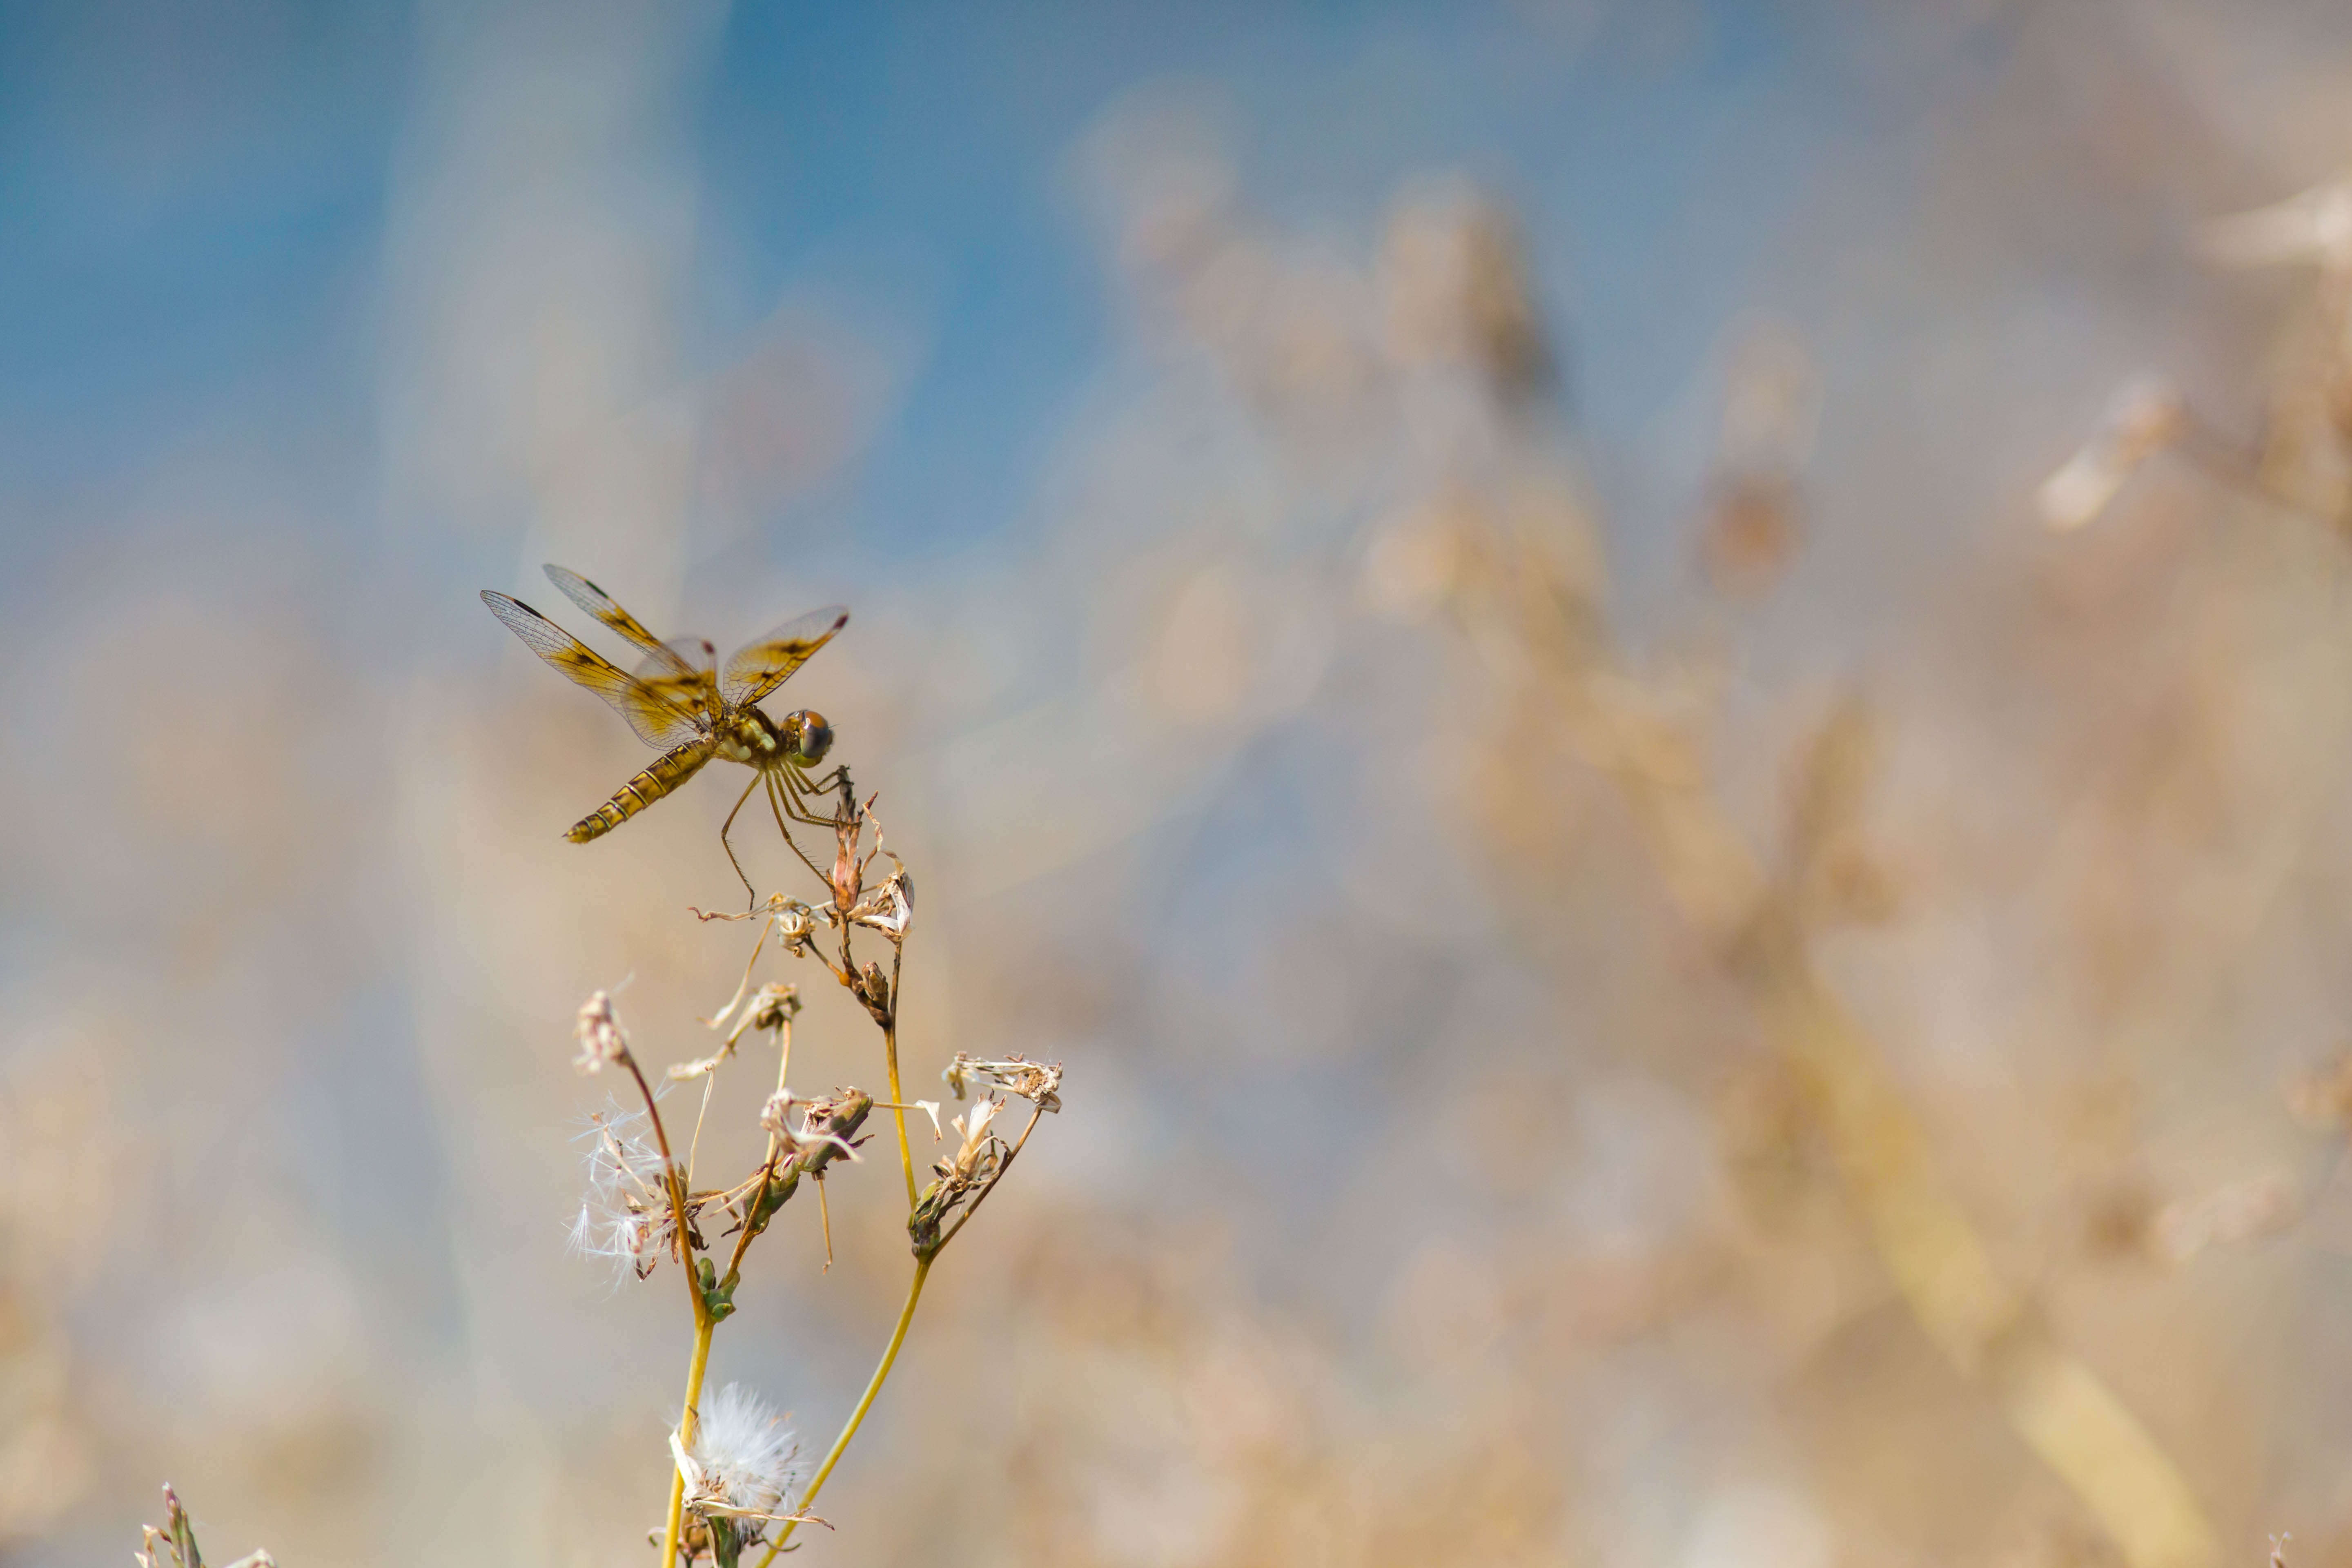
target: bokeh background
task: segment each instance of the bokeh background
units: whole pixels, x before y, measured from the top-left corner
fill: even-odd
[[[2328,180],[2352,157],[2352,14],[2293,0],[1307,6],[97,4],[0,6],[0,1559],[119,1563],[170,1479],[218,1559],[263,1544],[294,1563],[648,1562],[685,1344],[672,1283],[623,1287],[563,1250],[593,1081],[567,1068],[572,1009],[610,984],[649,1059],[699,1056],[749,940],[685,911],[733,900],[712,779],[585,849],[557,837],[643,760],[612,716],[530,660],[475,599],[488,585],[553,608],[540,562],[584,570],[656,626],[733,641],[835,598],[852,625],[784,693],[826,711],[917,879],[904,1047],[919,1083],[956,1050],[1064,1059],[1068,1105],[954,1253],[806,1551],[835,1563],[2111,1564],[2154,1568],[2352,1560],[2352,1212],[2338,1177],[2352,932],[2352,537],[2344,528],[2348,199],[2216,229]],[[757,1384],[821,1447],[864,1382],[905,1279],[887,1170],[834,1182],[835,1268],[799,1213],[761,1245],[713,1373]],[[863,1017],[814,984],[793,1074],[812,1089],[879,1077]],[[715,1105],[705,1157],[748,1157],[757,1070]]]

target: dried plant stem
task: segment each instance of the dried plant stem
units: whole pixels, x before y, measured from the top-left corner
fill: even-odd
[[[940,1238],[933,1256],[943,1250],[970,1221],[1001,1182],[1017,1158],[1042,1115],[1042,1108],[1033,1106],[1028,1121],[1018,1138],[1001,1162],[985,1186],[981,1189],[954,1225]]]
[[[905,1120],[904,1096],[901,1090],[897,1046],[897,1020],[899,994],[899,975],[902,950],[894,942],[889,991],[888,1020],[883,1026],[887,1068],[894,1117],[910,1212],[917,1205],[918,1194]]]
[[[689,1151],[686,1165],[689,1182],[698,1156],[699,1137],[706,1120],[716,1079],[716,1072],[704,1074],[704,1089],[689,1144]]]
[[[859,1401],[817,1468],[797,1506],[803,1512],[812,1504],[855,1436],[886,1382],[904,1343],[932,1265],[1009,1170],[1039,1121],[1041,1110],[1033,1108],[1026,1125],[989,1181],[956,1224],[925,1257],[919,1256],[908,1294],[885,1352]],[[767,1568],[786,1546],[799,1521],[787,1521],[758,1566]]]
[[[917,1263],[908,1291],[888,1344],[860,1400],[818,1468],[797,1506],[803,1512],[812,1504],[856,1433],[887,1379],[903,1344],[927,1280],[932,1259],[920,1259]],[[767,1568],[788,1542],[798,1521],[788,1520],[759,1564],[759,1568]]]
[[[780,1137],[772,1132],[758,1184],[741,1225],[720,1289],[731,1289],[756,1229],[753,1220],[765,1210],[767,1199],[774,1180],[781,1146]],[[788,1012],[777,1023],[779,1062],[775,1093],[785,1092],[792,1043],[791,1018]]]
[[[651,1090],[633,1057],[624,1055],[622,1058],[641,1093],[664,1163],[665,1177],[670,1199],[677,1254],[691,1301],[695,1336],[678,1432],[680,1444],[690,1447],[694,1440],[699,1396],[707,1365],[713,1324],[694,1263],[687,1206],[687,1175],[674,1162],[666,1131]],[[682,1530],[685,1476],[673,1467],[671,1491],[667,1515],[662,1568],[674,1568]]]

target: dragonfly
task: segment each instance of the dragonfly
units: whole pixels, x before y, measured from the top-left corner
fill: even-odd
[[[772,721],[758,706],[846,625],[848,612],[836,605],[798,616],[734,653],[719,667],[711,643],[698,637],[658,638],[595,584],[567,569],[549,563],[545,575],[576,605],[638,649],[644,658],[634,673],[623,671],[527,604],[490,589],[480,594],[488,609],[545,662],[615,709],[641,740],[663,752],[563,836],[573,844],[595,840],[677,789],[714,757],[747,765],[755,773],[721,827],[721,844],[755,904],[758,897],[728,837],[736,816],[755,789],[765,786],[787,843],[801,854],[783,821],[786,816],[820,827],[834,825],[810,809],[810,800],[850,788],[845,766],[821,778],[814,773],[834,745],[834,730],[821,714],[804,709]]]

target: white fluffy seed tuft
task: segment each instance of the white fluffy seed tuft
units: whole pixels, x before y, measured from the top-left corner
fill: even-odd
[[[758,1518],[787,1512],[784,1504],[800,1484],[795,1436],[781,1415],[752,1391],[740,1384],[730,1384],[709,1401],[699,1417],[692,1455],[696,1489],[722,1502],[728,1510]]]
[[[616,1283],[634,1275],[642,1279],[671,1248],[673,1226],[665,1176],[667,1163],[649,1141],[650,1123],[642,1113],[625,1111],[615,1104],[592,1117],[582,1140],[587,1142],[585,1197],[568,1237],[573,1251],[612,1267]]]

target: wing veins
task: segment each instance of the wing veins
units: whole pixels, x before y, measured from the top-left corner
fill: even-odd
[[[544,574],[581,609],[646,653],[648,664],[659,665],[664,675],[679,676],[688,674],[692,667],[675,650],[638,621],[595,584],[567,568],[550,563],[543,566]]]
[[[740,708],[759,701],[781,685],[846,624],[847,609],[835,605],[812,612],[788,622],[729,657],[719,681],[721,695],[729,708]]]
[[[525,604],[502,594],[485,589],[480,595],[489,610],[545,662],[615,709],[644,742],[667,750],[705,727],[700,714],[653,685],[625,673]]]

